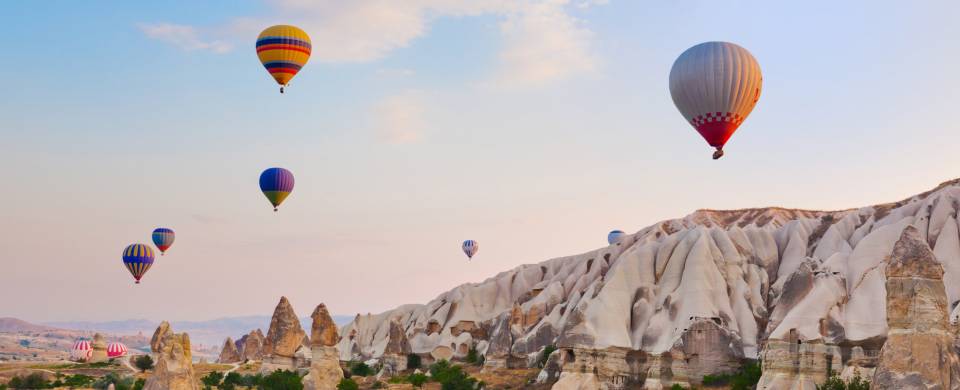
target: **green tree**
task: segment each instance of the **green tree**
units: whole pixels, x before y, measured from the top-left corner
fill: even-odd
[[[440,383],[443,390],[472,390],[476,387],[477,383],[476,379],[468,376],[463,370],[461,366],[455,365],[451,365],[447,360],[440,360],[430,367],[430,371],[432,379]]]
[[[363,362],[355,361],[350,364],[350,369],[351,375],[363,377],[369,376],[374,374],[373,369]]]
[[[143,372],[153,368],[154,362],[152,358],[148,355],[141,355],[134,358],[134,366],[139,369]]]
[[[277,370],[262,378],[259,387],[262,390],[302,390],[303,386],[301,377],[296,372],[285,370]]]
[[[201,382],[206,386],[211,387],[220,385],[224,378],[224,374],[218,371],[214,371],[209,373],[205,376],[201,378]]]
[[[145,379],[141,378],[140,378],[136,380],[133,386],[132,390],[142,390],[145,385]]]
[[[422,364],[422,360],[420,355],[412,353],[407,355],[407,368],[410,369],[416,369],[421,368]]]
[[[344,378],[338,383],[337,388],[339,390],[359,390],[359,386],[353,379],[349,378]]]
[[[407,381],[417,388],[421,388],[423,384],[427,382],[429,378],[425,374],[421,373],[414,373],[407,376]]]
[[[95,381],[91,386],[96,389],[107,389],[111,383],[114,385],[115,390],[131,390],[134,386],[134,379],[131,377],[122,377],[115,373],[111,372]]]

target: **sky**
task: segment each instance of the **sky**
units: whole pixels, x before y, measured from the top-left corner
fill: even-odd
[[[955,102],[960,101],[959,2],[844,1],[772,2],[767,1],[437,0],[390,1],[233,0],[204,2],[5,2],[0,8],[0,42],[9,60],[0,61],[0,201],[0,315],[36,321],[147,319],[200,320],[229,316],[269,314],[282,294],[305,316],[321,301],[335,314],[376,313],[407,303],[424,303],[461,283],[478,282],[513,267],[600,248],[612,228],[635,232],[660,220],[681,217],[699,208],[726,209],[768,206],[816,209],[842,209],[899,200],[960,176]],[[699,42],[732,41],[748,49],[761,64],[764,95],[719,159],[675,109],[666,83],[670,68],[679,53]],[[313,56],[283,95],[258,61],[253,46],[260,29],[279,23],[300,25],[313,39]],[[177,230],[176,242],[136,286],[121,262],[121,249],[133,242],[149,243],[151,230],[161,225]],[[296,177],[296,189],[275,214],[258,188],[259,172],[274,165],[290,169]],[[471,262],[459,250],[463,239],[478,240],[481,250]]]

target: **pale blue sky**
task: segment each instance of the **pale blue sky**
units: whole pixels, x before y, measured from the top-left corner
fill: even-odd
[[[36,320],[90,320],[140,317],[177,320],[269,313],[280,295],[287,295],[303,316],[322,300],[336,313],[377,312],[405,303],[424,302],[460,283],[481,280],[512,267],[598,248],[613,227],[632,232],[663,219],[680,217],[698,208],[786,207],[836,209],[898,200],[960,175],[955,103],[960,101],[960,26],[952,19],[960,10],[957,2],[827,1],[788,5],[777,2],[522,0],[328,1],[284,0],[206,2],[6,2],[0,9],[0,41],[9,60],[0,62],[0,182],[5,183],[0,225],[0,315]],[[686,48],[707,40],[733,41],[753,52],[764,72],[764,91],[756,109],[727,146],[724,159],[712,162],[709,148],[673,107],[666,81],[672,61]],[[283,96],[257,61],[252,44],[261,28],[281,22],[300,25],[314,38],[314,56]],[[155,226],[175,228],[178,240],[136,287],[120,262],[120,252],[127,243],[146,242]],[[296,174],[296,190],[276,215],[256,187],[261,169],[283,165]],[[458,246],[467,237],[481,242],[475,261],[467,263]]]

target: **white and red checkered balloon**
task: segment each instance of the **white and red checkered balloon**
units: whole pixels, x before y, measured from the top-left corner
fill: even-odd
[[[669,87],[674,103],[684,117],[701,135],[709,144],[717,149],[714,160],[723,155],[722,148],[747,116],[751,113],[759,98],[762,86],[762,74],[756,59],[745,49],[735,44],[726,42],[705,42],[689,48],[678,57],[671,70],[669,78]]]

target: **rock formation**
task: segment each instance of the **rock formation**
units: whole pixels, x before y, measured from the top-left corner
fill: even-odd
[[[89,362],[102,362],[108,360],[107,349],[107,345],[104,337],[99,333],[95,333],[95,334],[91,343],[92,353]]]
[[[960,362],[954,347],[954,335],[949,328],[948,319],[949,307],[943,281],[944,268],[938,261],[924,238],[914,226],[905,228],[886,264],[886,306],[888,329],[887,339],[883,346],[873,382],[875,388],[890,389],[960,389]]]
[[[261,372],[268,373],[280,369],[295,371],[305,365],[302,358],[298,358],[297,353],[303,345],[306,335],[292,306],[286,297],[282,297],[274,311],[264,345]]]
[[[225,342],[218,359],[218,363],[235,363],[240,362],[243,360],[238,350],[237,351],[236,343],[229,336],[225,341]]]
[[[338,345],[343,360],[378,358],[386,353],[392,320],[398,320],[414,353],[462,357],[462,348],[483,343],[488,366],[530,365],[544,346],[554,344],[573,355],[563,359],[559,382],[572,387],[595,380],[609,388],[639,381],[666,385],[701,382],[703,373],[724,371],[740,365],[740,360],[764,358],[766,388],[805,387],[824,379],[828,370],[846,375],[856,371],[868,378],[878,363],[879,352],[892,326],[887,320],[885,261],[907,227],[915,228],[918,240],[932,247],[932,260],[943,266],[944,310],[953,309],[950,318],[960,318],[960,180],[953,180],[934,189],[894,203],[837,211],[816,211],[776,208],[729,210],[699,210],[683,218],[659,222],[622,238],[619,243],[584,253],[516,267],[481,282],[461,285],[424,304],[404,305],[384,313],[359,315],[341,330],[345,336]],[[698,331],[710,332],[716,351],[697,350],[690,342]]]
[[[242,337],[238,342],[241,346],[239,350],[242,360],[247,361],[245,360],[257,361],[263,359],[263,351],[265,342],[265,338],[261,330],[257,329]]]
[[[315,309],[311,316],[312,320],[311,337],[312,360],[310,366],[309,375],[304,379],[305,388],[309,390],[314,389],[319,390],[336,389],[337,385],[344,376],[339,361],[339,354],[336,346],[339,339],[336,326],[325,305],[321,303]]]
[[[389,330],[387,340],[387,344],[382,355],[382,360],[384,367],[390,375],[407,369],[407,355],[411,353],[411,347],[404,330],[398,320],[394,320],[389,322]]]
[[[192,356],[189,337],[187,333],[175,334],[165,320],[158,328],[151,342],[152,353],[157,357],[153,374],[146,381],[144,390],[199,390],[200,386],[195,376],[192,361]]]

